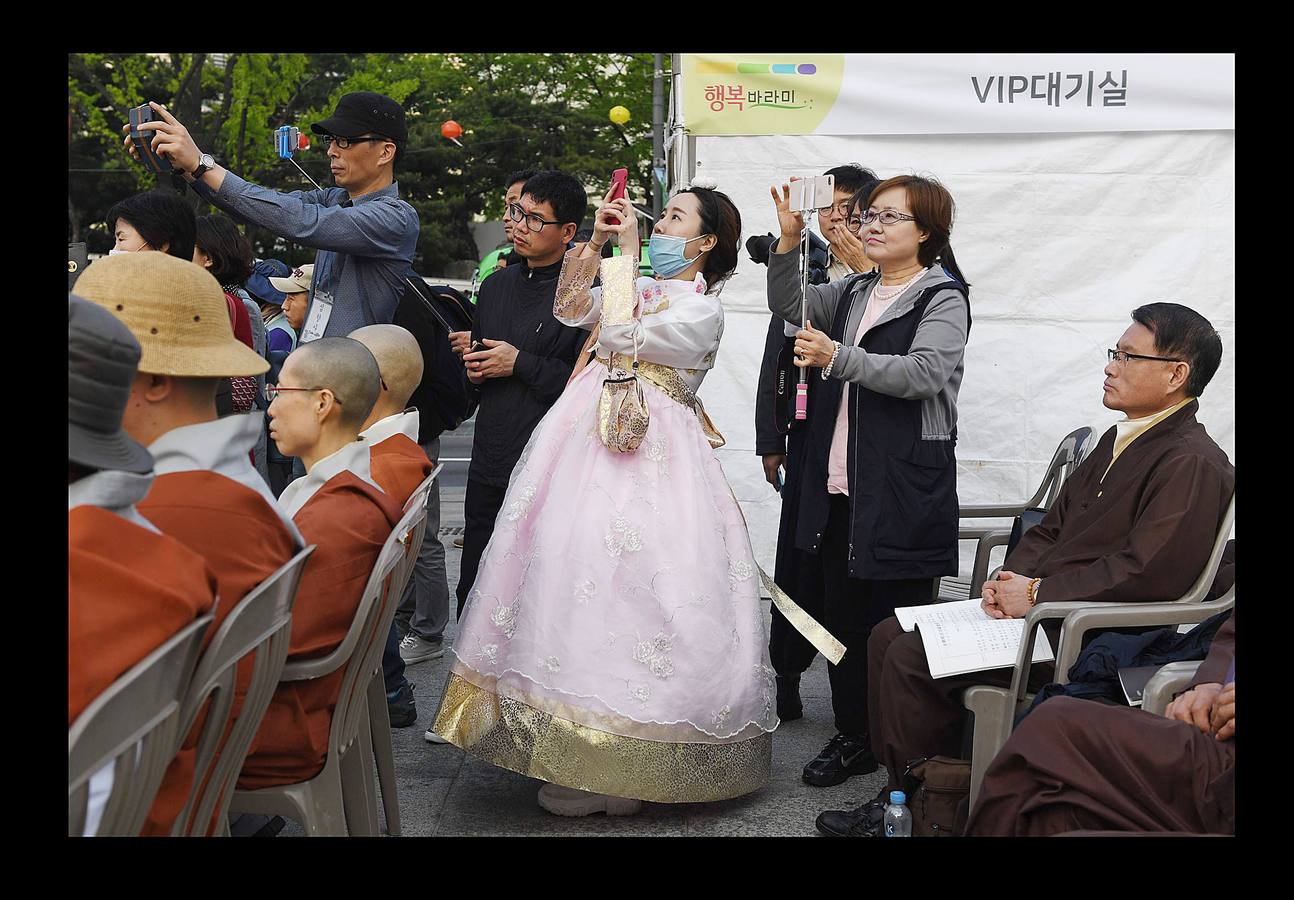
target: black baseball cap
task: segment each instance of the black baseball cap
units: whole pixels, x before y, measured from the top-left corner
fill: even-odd
[[[318,135],[330,134],[345,137],[355,137],[371,132],[389,138],[401,146],[407,140],[407,127],[404,108],[390,97],[374,92],[352,92],[341,97],[333,115],[325,120],[311,125],[311,131]]]

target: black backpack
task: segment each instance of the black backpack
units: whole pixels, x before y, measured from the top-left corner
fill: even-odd
[[[476,392],[471,390],[462,361],[451,350],[448,335],[451,331],[471,331],[474,319],[474,308],[464,295],[449,286],[428,284],[411,269],[404,278],[408,287],[399,301],[393,322],[411,332],[417,340],[423,355],[424,371],[422,381],[408,402],[420,411],[419,443],[425,444],[438,437],[443,431],[455,429],[475,412],[477,405]]]

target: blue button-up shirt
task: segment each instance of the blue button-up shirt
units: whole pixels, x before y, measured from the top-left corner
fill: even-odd
[[[403,277],[410,272],[420,226],[415,209],[398,195],[398,182],[351,201],[347,192],[341,188],[283,193],[253,184],[227,172],[218,192],[199,181],[194,186],[200,196],[239,219],[259,225],[291,241],[317,249],[310,298],[312,308],[316,292],[322,291],[333,297],[333,308],[323,336],[345,336],[365,325],[391,323],[400,298],[407,286]],[[306,322],[313,310],[307,309]]]

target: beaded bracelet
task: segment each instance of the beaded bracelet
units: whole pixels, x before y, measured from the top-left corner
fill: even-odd
[[[1036,593],[1037,587],[1041,580],[1041,578],[1034,578],[1029,581],[1027,585],[1027,597],[1030,608],[1036,604]]]
[[[839,342],[833,342],[834,346],[833,353],[827,365],[821,372],[821,377],[824,381],[828,379],[832,371],[835,362],[842,346]]]

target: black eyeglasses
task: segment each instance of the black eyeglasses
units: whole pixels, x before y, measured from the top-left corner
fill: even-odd
[[[889,209],[879,212],[869,210],[861,213],[861,224],[869,225],[879,218],[881,224],[887,226],[894,225],[901,221],[916,221],[914,217],[909,215],[903,214],[896,211]]]
[[[539,233],[544,226],[549,224],[558,225],[565,224],[560,222],[545,220],[535,213],[528,213],[518,204],[509,204],[508,211],[509,217],[516,222],[520,222],[524,220],[529,231]]]
[[[267,401],[272,403],[280,392],[304,391],[308,392],[328,390],[331,394],[331,389],[319,387],[308,388],[304,387],[288,387],[269,384],[264,385],[264,396]],[[334,393],[333,398],[338,405],[342,405],[342,401]]]
[[[1172,358],[1135,354],[1120,350],[1114,349],[1108,349],[1107,353],[1109,361],[1124,365],[1129,359],[1135,359],[1155,361],[1162,361],[1178,363],[1184,362],[1184,360]]]
[[[362,142],[386,142],[390,139],[380,136],[346,137],[328,134],[322,136],[322,140],[326,148],[335,143],[338,148],[343,150],[348,149],[351,145]]]
[[[832,206],[818,208],[817,211],[820,217],[825,218],[830,216],[834,211],[838,212],[843,216],[847,215],[850,201],[846,200],[837,203]]]

